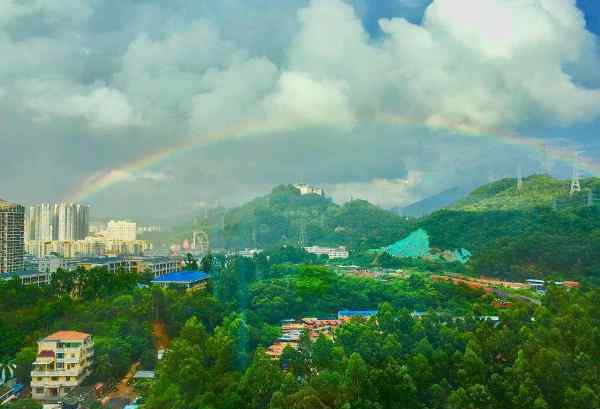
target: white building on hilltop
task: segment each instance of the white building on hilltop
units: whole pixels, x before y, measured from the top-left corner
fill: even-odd
[[[137,230],[137,226],[135,222],[119,221],[114,221],[112,220],[108,222],[106,232],[106,239],[112,241],[123,241],[127,242],[136,241]]]
[[[295,184],[294,187],[300,190],[301,195],[314,194],[321,196],[324,196],[324,192],[323,189],[305,184]]]

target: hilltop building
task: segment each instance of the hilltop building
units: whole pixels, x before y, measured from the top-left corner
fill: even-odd
[[[91,335],[85,333],[73,331],[59,331],[39,341],[37,358],[33,363],[31,374],[31,387],[33,399],[44,401],[58,401],[66,395],[74,388],[80,385],[91,373],[94,354],[94,347]]]
[[[301,195],[314,194],[321,196],[324,196],[324,192],[323,189],[305,184],[303,183],[299,183],[301,184],[296,184],[293,186],[299,190],[300,190]]]
[[[25,208],[20,205],[10,203],[0,199],[0,273],[23,271],[24,267],[24,220]]]

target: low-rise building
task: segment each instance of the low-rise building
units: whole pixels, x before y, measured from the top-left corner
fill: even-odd
[[[182,271],[180,272],[172,273],[161,276],[152,281],[153,284],[163,287],[177,286],[182,287],[188,288],[197,287],[206,283],[209,279],[209,275],[203,272],[197,271]]]
[[[90,334],[74,331],[59,331],[39,341],[37,358],[33,363],[31,374],[31,387],[33,399],[44,401],[57,401],[64,397],[74,388],[80,385],[91,373],[94,355],[94,345]]]
[[[172,273],[177,272],[182,270],[182,259],[173,257],[135,257],[130,259],[134,263],[133,270],[140,274],[146,271],[150,271],[156,279],[157,278]]]
[[[23,285],[45,285],[50,284],[53,276],[53,272],[40,271],[37,268],[33,269],[25,269],[27,270],[11,273],[6,273],[0,274],[0,279],[7,281],[15,278],[19,280]]]
[[[348,251],[345,246],[333,247],[310,246],[303,249],[308,253],[319,255],[327,255],[331,259],[346,259],[350,256]]]

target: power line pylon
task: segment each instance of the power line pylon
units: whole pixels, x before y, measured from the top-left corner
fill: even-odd
[[[299,247],[304,248],[306,243],[306,229],[304,221],[303,221],[300,226],[299,238],[298,243]]]
[[[519,192],[521,191],[523,187],[523,183],[522,168],[521,164],[519,164],[517,170],[517,191]]]
[[[571,196],[576,193],[581,192],[580,178],[578,168],[577,155],[573,167],[573,171],[571,184],[570,189],[570,194]]]

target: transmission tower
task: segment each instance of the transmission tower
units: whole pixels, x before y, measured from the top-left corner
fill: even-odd
[[[519,164],[517,170],[517,191],[519,192],[522,190],[523,186],[523,181],[522,168],[521,164]]]
[[[549,176],[549,172],[548,153],[547,146],[544,142],[543,147],[542,167],[542,175]]]
[[[306,229],[305,222],[303,221],[300,226],[299,237],[298,243],[300,248],[301,247],[304,248],[306,243]]]
[[[572,195],[576,193],[581,192],[580,178],[579,175],[577,157],[576,155],[574,166],[573,164],[573,171],[571,184],[570,189],[570,195]]]

